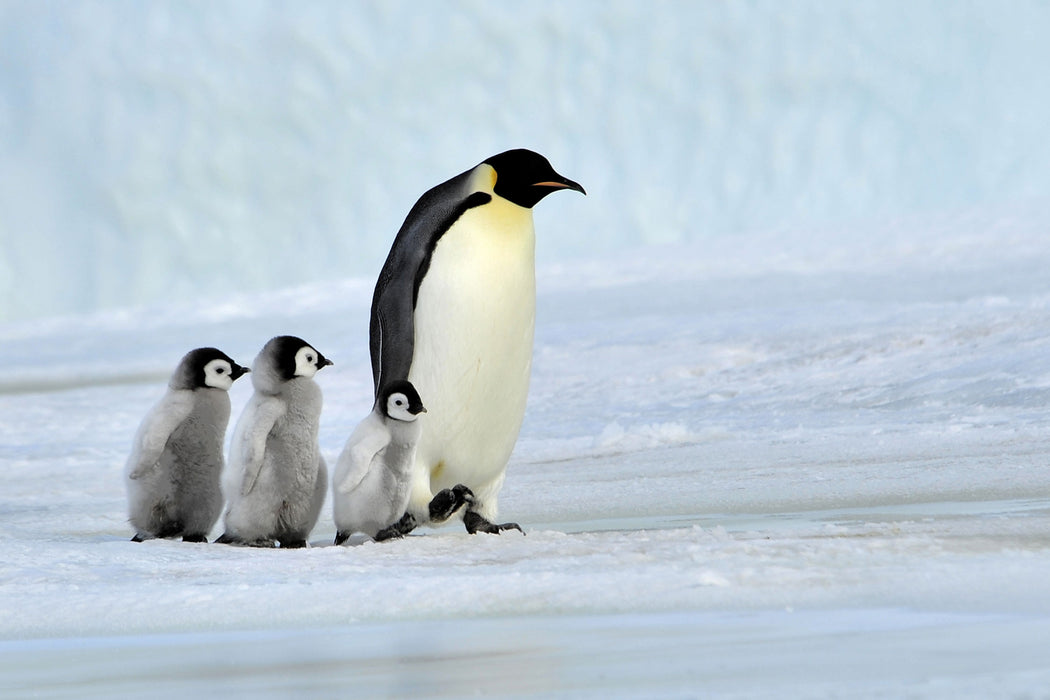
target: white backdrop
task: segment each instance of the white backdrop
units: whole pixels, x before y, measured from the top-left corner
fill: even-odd
[[[1050,142],[1043,133],[1050,120],[1050,7],[1042,3],[824,2],[691,3],[577,2],[461,2],[3,2],[0,10],[0,321],[262,290],[349,276],[374,277],[406,210],[425,189],[508,147],[533,147],[589,190],[586,203],[553,197],[538,209],[540,261],[572,259],[626,247],[809,226],[849,227],[854,222],[1042,196],[1049,184]]]

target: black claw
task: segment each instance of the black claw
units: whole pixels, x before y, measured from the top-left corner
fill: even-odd
[[[416,518],[407,512],[398,522],[378,532],[373,539],[377,541],[383,541],[391,539],[401,538],[414,530],[417,525]]]
[[[169,522],[160,527],[155,535],[158,538],[165,539],[175,537],[181,535],[183,532],[183,527],[181,523],[177,522]]]
[[[448,519],[458,510],[465,505],[471,505],[474,501],[474,493],[463,484],[459,484],[450,489],[444,489],[434,496],[428,507],[431,522],[441,522]]]
[[[276,546],[274,540],[264,538],[251,541],[247,541],[237,537],[233,536],[228,533],[225,533],[213,542],[219,544],[224,544],[236,546],[242,546],[262,548],[272,548]]]
[[[516,523],[511,522],[500,524],[492,523],[476,512],[468,510],[464,517],[464,523],[468,533],[475,534],[479,532],[483,532],[491,534],[498,534],[507,530],[516,530],[525,534],[521,527]]]
[[[373,539],[378,542],[385,541],[392,539],[398,539],[404,536],[398,529],[396,524],[376,533]]]
[[[131,540],[131,542],[133,542],[140,543],[145,541],[145,538],[138,534],[135,534]]]
[[[343,531],[337,531],[334,541],[335,546],[341,545],[348,540],[351,534],[352,533]]]
[[[280,540],[280,548],[285,549],[293,549],[306,548],[308,545],[306,539],[294,539],[290,540]]]
[[[207,543],[207,539],[205,535],[201,534],[197,534],[195,535],[184,535],[182,539],[183,542],[192,543]]]

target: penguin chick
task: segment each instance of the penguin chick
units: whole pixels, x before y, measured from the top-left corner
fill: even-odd
[[[319,448],[318,433],[323,394],[313,378],[317,371],[333,363],[302,339],[291,336],[277,336],[265,345],[253,363],[252,380],[255,391],[237,422],[231,446],[230,458],[222,480],[227,503],[224,533],[216,542],[271,547],[278,541],[283,548],[304,547],[309,534],[317,522],[327,489],[327,469]]]
[[[228,392],[234,381],[249,371],[218,349],[207,347],[192,350],[183,357],[170,379],[167,392],[144,418],[134,439],[133,448],[125,467],[125,481],[129,504],[129,519],[136,532],[133,541],[181,536],[184,541],[203,542],[221,513],[223,501],[219,480],[223,469],[223,443],[230,415],[230,401]]]
[[[401,532],[449,517],[462,503],[461,494],[475,494],[462,516],[469,533],[521,529],[514,523],[496,524],[498,494],[524,417],[530,375],[536,306],[535,283],[535,237],[532,208],[551,193],[568,189],[583,193],[583,186],[557,173],[545,157],[532,151],[517,148],[494,156],[426,192],[414,205],[396,236],[375,286],[370,319],[370,351],[375,392],[397,379],[409,379],[428,403],[427,428],[418,442],[409,511],[398,526]]]
[[[411,473],[414,463],[416,446],[422,430],[420,414],[427,412],[413,385],[404,379],[389,384],[381,391],[372,411],[354,430],[339,457],[333,481],[333,511],[337,530],[335,544],[342,544],[353,532],[363,532],[378,541],[399,535],[386,529],[395,524],[406,511],[411,489]]]

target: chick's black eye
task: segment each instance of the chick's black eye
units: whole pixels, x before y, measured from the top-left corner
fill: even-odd
[[[216,369],[217,374],[222,374],[226,371],[222,368],[217,368],[219,369]]]

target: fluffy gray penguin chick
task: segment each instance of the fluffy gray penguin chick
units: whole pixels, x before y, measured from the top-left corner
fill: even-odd
[[[170,379],[167,392],[144,418],[134,439],[133,448],[125,467],[125,481],[129,504],[129,520],[135,531],[134,541],[181,536],[184,541],[203,542],[221,513],[223,501],[219,480],[223,469],[223,442],[231,411],[228,392],[234,381],[248,371],[218,349],[207,347],[192,350],[183,357]]]
[[[334,544],[342,544],[355,532],[362,532],[377,540],[400,536],[398,532],[389,530],[405,513],[409,501],[416,446],[422,430],[420,416],[427,411],[413,385],[404,379],[388,384],[380,393],[370,414],[359,423],[349,438],[338,460],[333,481],[333,510],[337,533]]]
[[[327,469],[319,448],[318,433],[323,399],[321,390],[313,379],[315,372],[333,363],[303,340],[293,336],[279,336],[270,340],[259,353],[252,367],[252,381],[255,391],[238,420],[231,445],[230,458],[222,480],[227,503],[224,534],[216,541],[221,543],[271,547],[277,542],[284,548],[306,547],[308,535],[316,524],[327,490]]]

